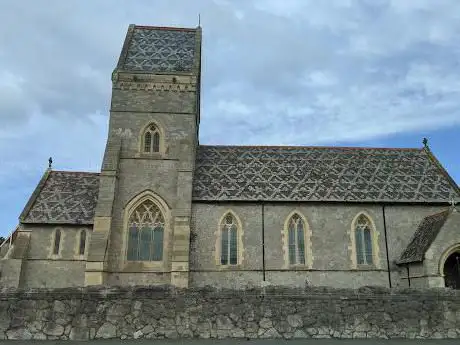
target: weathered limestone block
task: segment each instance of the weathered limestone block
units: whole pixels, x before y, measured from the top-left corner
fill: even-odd
[[[116,326],[113,325],[113,324],[106,322],[99,328],[96,334],[95,338],[101,338],[106,339],[115,338],[117,334],[116,330]]]
[[[12,329],[7,331],[6,333],[7,339],[12,340],[28,340],[32,339],[32,334],[28,329],[24,328],[18,328],[16,329]]]

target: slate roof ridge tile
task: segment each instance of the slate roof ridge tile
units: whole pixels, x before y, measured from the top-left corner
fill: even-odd
[[[318,146],[284,145],[214,145],[200,144],[199,148],[203,147],[204,148],[258,148],[265,149],[263,148],[290,149],[334,149],[357,150],[384,150],[407,151],[421,152],[425,149],[421,148],[414,148],[380,147],[357,147],[337,146]]]
[[[74,174],[81,174],[96,175],[100,175],[100,173],[98,172],[80,171],[64,170],[51,170],[51,173],[57,173]]]
[[[134,25],[134,28],[137,29],[159,30],[174,31],[196,31],[200,29],[198,28],[178,27],[160,26],[140,25]]]

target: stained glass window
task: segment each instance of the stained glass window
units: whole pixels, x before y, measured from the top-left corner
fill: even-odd
[[[158,128],[154,125],[150,125],[147,129],[144,134],[144,151],[145,153],[158,152],[160,151],[160,133]]]
[[[79,253],[79,255],[84,255],[85,251],[86,243],[86,231],[84,230],[83,229],[80,233]]]
[[[371,224],[369,219],[364,215],[360,215],[356,221],[355,232],[355,241],[356,247],[357,263],[361,265],[364,264],[370,265],[373,264],[372,237],[371,239]]]
[[[163,215],[161,211],[154,202],[150,200],[146,200],[133,211],[128,222],[128,242],[127,259],[130,261],[161,261],[163,257],[163,249],[164,229],[165,223]]]
[[[236,220],[234,216],[230,213],[225,216],[221,225],[221,265],[238,265],[238,228]]]
[[[289,220],[288,227],[288,246],[289,264],[305,264],[305,225],[302,219],[298,214],[294,214]]]
[[[60,246],[61,237],[61,233],[60,229],[56,229],[54,238],[54,242],[53,253],[54,255],[58,255],[59,254]]]

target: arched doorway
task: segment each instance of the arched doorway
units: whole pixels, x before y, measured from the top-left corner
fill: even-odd
[[[458,250],[449,255],[446,260],[444,264],[443,271],[445,282],[445,287],[456,289],[460,289],[460,248]]]

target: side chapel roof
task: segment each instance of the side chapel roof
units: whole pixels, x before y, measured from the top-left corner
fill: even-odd
[[[30,198],[20,217],[21,223],[73,224],[93,224],[94,215],[98,196],[99,186],[99,173],[83,172],[57,171],[47,170]]]
[[[421,222],[406,248],[402,253],[397,263],[400,264],[405,264],[417,262],[422,262],[425,254],[435,239],[449,216],[450,210],[444,210],[444,211],[425,217]]]

